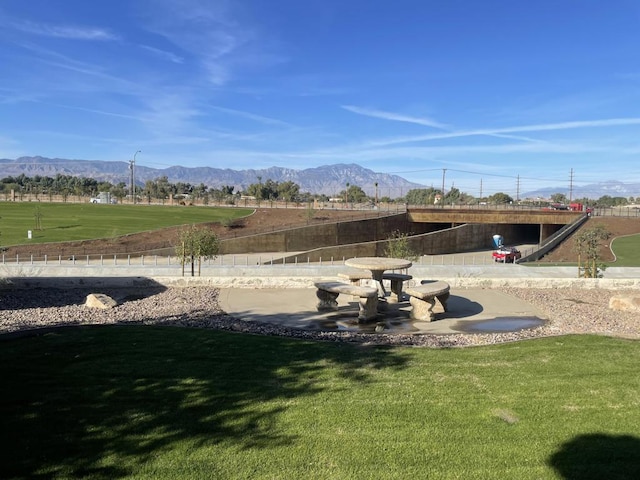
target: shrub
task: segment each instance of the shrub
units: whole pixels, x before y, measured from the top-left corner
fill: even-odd
[[[420,256],[416,251],[412,249],[409,243],[409,234],[400,232],[399,230],[396,230],[387,238],[388,242],[385,251],[386,256],[394,258],[400,258],[412,261],[416,261]]]

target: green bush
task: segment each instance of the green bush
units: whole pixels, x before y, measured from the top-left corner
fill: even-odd
[[[409,239],[410,235],[396,230],[387,239],[388,242],[385,251],[386,256],[394,258],[400,258],[412,261],[416,261],[420,256],[410,245]]]

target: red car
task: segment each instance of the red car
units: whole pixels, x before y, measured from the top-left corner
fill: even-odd
[[[491,254],[495,262],[511,263],[521,258],[521,252],[514,247],[506,247],[502,246]]]

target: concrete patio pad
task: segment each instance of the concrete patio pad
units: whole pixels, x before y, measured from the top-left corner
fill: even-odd
[[[358,302],[347,295],[339,295],[338,300],[338,310],[334,312],[318,312],[316,308],[317,303],[316,290],[311,288],[280,288],[268,289],[224,288],[220,290],[219,302],[224,311],[232,316],[243,320],[273,323],[292,328],[333,331],[340,330],[367,333],[382,332],[386,333],[439,334],[464,333],[495,319],[507,321],[513,320],[514,330],[537,319],[546,320],[544,314],[530,304],[496,289],[452,289],[448,303],[448,311],[444,313],[438,303],[434,309],[436,320],[429,322],[412,320],[409,316],[411,306],[407,300],[397,304],[388,304],[386,311],[379,312],[377,320],[364,324],[358,323]],[[509,331],[500,329],[491,331]]]

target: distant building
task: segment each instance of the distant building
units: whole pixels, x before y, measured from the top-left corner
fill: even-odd
[[[114,204],[118,201],[114,198],[113,198],[110,192],[100,192],[97,197],[95,197],[91,198],[91,203],[112,204]]]

